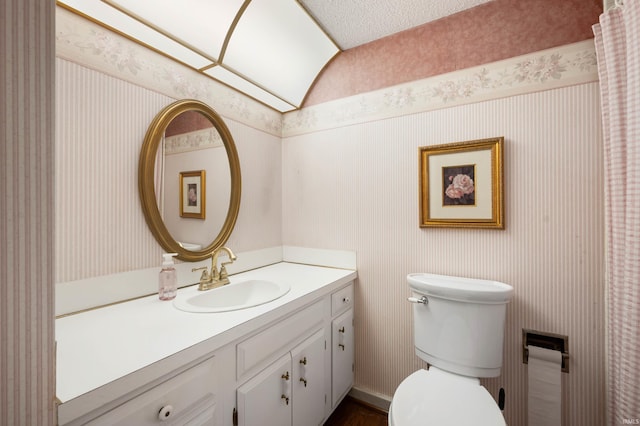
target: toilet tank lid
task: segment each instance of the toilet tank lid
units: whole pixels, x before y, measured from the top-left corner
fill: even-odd
[[[431,371],[423,370],[416,371],[404,380],[397,389],[393,397],[391,410],[394,426],[457,425],[492,426],[505,425],[504,417],[490,393],[477,380],[463,380],[470,379],[437,370],[432,367]]]
[[[495,304],[506,303],[512,298],[513,292],[513,287],[507,284],[496,281],[422,273],[413,273],[407,275],[407,280],[410,286],[415,292],[429,296],[429,295],[446,299],[478,303],[493,303]]]

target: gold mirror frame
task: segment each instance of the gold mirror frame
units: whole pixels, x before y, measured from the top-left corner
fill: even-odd
[[[155,238],[165,251],[169,253],[177,253],[177,258],[184,261],[194,262],[203,260],[211,256],[212,252],[223,245],[228,239],[235,225],[239,209],[241,194],[241,177],[239,159],[235,144],[229,130],[219,115],[207,105],[199,101],[188,99],[174,102],[159,112],[150,125],[146,133],[139,160],[138,177],[138,189],[146,222]],[[219,133],[225,147],[229,163],[231,175],[231,186],[229,207],[225,221],[217,237],[206,247],[198,251],[190,251],[183,248],[172,236],[166,226],[160,214],[155,195],[154,172],[157,152],[167,125],[180,114],[187,111],[196,111],[208,118]]]

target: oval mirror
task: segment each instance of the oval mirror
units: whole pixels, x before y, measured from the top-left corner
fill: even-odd
[[[139,160],[138,185],[143,210],[147,224],[156,239],[166,252],[177,253],[179,259],[186,261],[199,261],[209,257],[214,250],[222,246],[228,239],[234,227],[239,209],[241,190],[240,166],[236,147],[230,132],[220,116],[206,104],[196,100],[181,100],[168,105],[154,118],[146,133]]]

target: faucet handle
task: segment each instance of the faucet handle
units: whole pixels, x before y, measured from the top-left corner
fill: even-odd
[[[205,264],[205,266],[197,268],[192,268],[192,272],[198,271],[199,270],[203,270],[202,274],[201,275],[201,281],[206,280],[208,280],[209,276],[208,268]]]
[[[227,263],[222,263],[220,268],[219,275],[219,279],[222,280],[228,277],[228,273],[227,273],[225,265]]]
[[[219,274],[219,278],[222,279],[229,277],[226,269],[226,265],[229,264],[233,263],[233,260],[226,262],[221,262]]]

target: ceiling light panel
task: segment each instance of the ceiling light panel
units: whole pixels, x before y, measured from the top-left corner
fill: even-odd
[[[234,88],[259,101],[281,112],[286,112],[296,109],[296,107],[282,100],[235,74],[227,70],[220,66],[215,66],[215,67],[205,70],[204,73]]]
[[[118,31],[136,41],[151,47],[183,63],[196,68],[201,68],[210,64],[210,60],[165,36],[134,19],[122,13],[99,0],[59,0],[59,3],[67,6],[76,11],[81,13],[106,26]]]
[[[259,86],[264,87],[277,96],[296,106],[301,104],[310,86],[324,66],[339,50],[300,5],[294,0],[252,0],[240,19],[230,39],[223,61],[226,67],[254,82]]]
[[[105,2],[144,22],[186,45],[208,56],[215,61],[219,58],[226,36],[245,0],[102,0]]]

